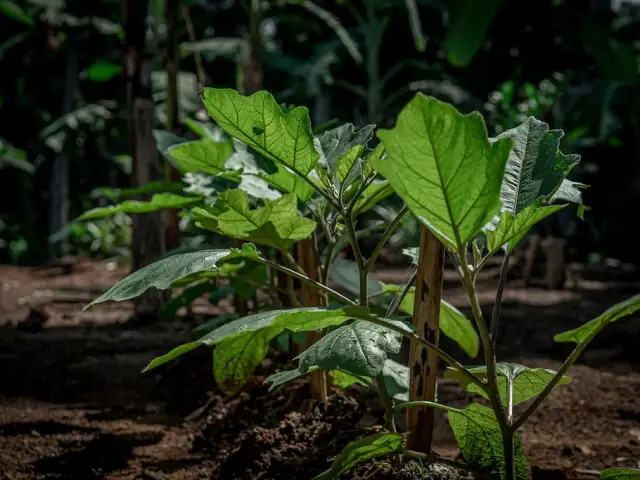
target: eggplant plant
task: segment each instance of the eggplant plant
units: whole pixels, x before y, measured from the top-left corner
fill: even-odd
[[[370,149],[375,125],[357,129],[349,124],[314,137],[306,107],[284,111],[266,91],[244,97],[233,90],[208,88],[202,91],[202,100],[211,117],[224,132],[275,165],[276,171],[261,177],[281,193],[277,199],[264,198],[259,206],[250,203],[246,190],[233,188],[218,192],[211,199],[189,206],[186,214],[201,228],[245,242],[241,247],[199,250],[173,254],[128,276],[91,303],[132,299],[150,288],[167,289],[189,277],[208,275],[250,263],[283,273],[328,295],[329,307],[269,308],[224,324],[148,363],[146,372],[202,346],[214,347],[214,379],[230,395],[239,389],[268,352],[272,340],[284,332],[324,331],[324,336],[299,355],[297,369],[274,373],[268,380],[274,388],[317,369],[331,372],[338,386],[360,383],[378,392],[385,410],[383,431],[351,442],[316,479],[334,479],[360,462],[388,454],[442,463],[472,472],[479,478],[526,479],[529,471],[518,431],[555,387],[570,382],[567,372],[591,340],[607,325],[640,309],[640,295],[618,304],[586,324],[555,336],[555,341],[575,343],[575,349],[558,371],[496,361],[496,346],[501,301],[511,251],[533,225],[570,204],[577,204],[579,216],[583,213],[581,186],[567,178],[580,156],[563,154],[558,147],[563,133],[531,117],[520,126],[489,139],[483,118],[477,113],[462,115],[454,107],[418,93],[403,109],[393,129],[376,131],[380,144]],[[412,312],[413,285],[379,285],[370,276],[385,243],[410,212],[441,241],[451,258],[467,293],[474,324],[452,305],[441,302],[441,328],[472,357],[481,350],[484,363],[468,367],[416,332],[396,311]],[[399,352],[404,338],[433,350],[448,367],[445,376],[458,380],[463,389],[485,398],[460,410],[439,402],[398,400],[391,379],[406,376],[406,371],[390,358]],[[396,430],[394,414],[408,408],[430,408],[444,411],[460,447],[464,464],[406,449],[403,435]],[[407,204],[386,227],[373,251],[367,259],[359,245],[358,215],[394,191]],[[484,316],[474,285],[478,274],[491,256],[502,254],[503,266],[492,316]],[[308,277],[289,252],[294,243],[317,234],[321,281]],[[354,253],[356,272],[353,296],[330,286],[331,268],[340,262],[337,253],[348,245]],[[219,145],[211,141],[183,146],[186,158],[198,163],[198,169],[224,172],[211,165],[220,165]],[[278,250],[287,264],[278,264],[265,254],[265,247]],[[379,305],[380,297],[390,293],[396,295],[387,309]]]

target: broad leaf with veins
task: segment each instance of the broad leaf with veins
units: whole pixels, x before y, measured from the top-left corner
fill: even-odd
[[[490,144],[482,117],[477,113],[462,115],[452,106],[418,93],[401,112],[394,128],[390,130],[379,130],[378,134],[388,155],[388,159],[372,159],[372,166],[387,178],[397,194],[401,196],[409,208],[449,249],[456,250],[463,247],[473,236],[497,214],[500,208],[500,190],[506,162],[513,144],[510,139],[502,139]]]

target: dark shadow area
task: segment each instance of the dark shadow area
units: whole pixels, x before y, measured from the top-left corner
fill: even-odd
[[[133,435],[104,434],[87,443],[80,443],[70,442],[67,452],[59,456],[38,460],[35,465],[36,472],[47,475],[46,478],[72,480],[93,480],[102,479],[110,472],[126,467],[135,447],[152,445],[161,441],[164,434],[153,432]]]
[[[45,436],[62,434],[66,434],[74,432],[83,433],[92,433],[98,431],[97,429],[51,421],[36,421],[34,422],[19,422],[0,425],[0,436],[13,436],[30,435]]]

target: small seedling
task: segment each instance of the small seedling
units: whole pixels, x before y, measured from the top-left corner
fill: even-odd
[[[209,249],[171,255],[125,278],[92,303],[133,298],[151,287],[166,289],[186,278],[195,278],[252,263],[284,273],[328,295],[330,306],[264,310],[228,323],[151,361],[148,371],[203,345],[215,347],[214,372],[217,383],[230,394],[237,390],[265,356],[272,340],[285,331],[294,333],[326,330],[326,334],[300,355],[297,369],[277,373],[268,379],[274,388],[317,369],[328,370],[339,387],[358,382],[378,391],[385,409],[384,431],[351,442],[316,479],[330,479],[371,458],[394,454],[453,465],[487,478],[527,479],[529,470],[517,432],[556,386],[571,382],[566,373],[592,339],[609,324],[640,309],[640,294],[615,306],[579,328],[556,335],[554,341],[576,343],[576,347],[558,371],[498,362],[495,355],[502,294],[511,251],[534,224],[572,203],[582,217],[581,185],[566,178],[580,157],[559,152],[560,132],[533,118],[495,138],[488,138],[483,118],[476,113],[464,116],[451,106],[419,94],[401,111],[394,129],[377,131],[381,144],[370,150],[374,126],[356,129],[348,124],[313,138],[307,109],[300,107],[284,112],[269,93],[262,92],[246,97],[227,89],[204,89],[202,98],[210,115],[225,132],[276,166],[271,174],[254,173],[279,192],[277,199],[265,198],[259,207],[242,187],[215,192],[215,198],[189,207],[185,214],[202,228],[245,242],[241,248]],[[475,326],[453,306],[441,301],[440,329],[454,340],[473,358],[481,348],[485,364],[467,367],[415,331],[394,310],[412,314],[415,294],[410,285],[380,285],[369,277],[381,250],[408,211],[412,213],[442,244],[453,261],[468,296]],[[449,366],[445,376],[457,379],[464,389],[484,397],[487,403],[473,403],[462,409],[428,401],[394,403],[398,384],[406,380],[406,370],[388,358],[399,352],[404,337],[432,351]],[[409,408],[431,408],[448,412],[449,423],[460,446],[464,463],[453,462],[405,448],[405,437],[396,431],[394,413]],[[394,191],[407,205],[388,225],[370,257],[365,259],[358,240],[367,232],[357,229],[357,216]],[[486,318],[476,295],[475,279],[490,257],[502,253],[503,267],[492,315]],[[178,145],[192,164],[215,175],[229,175],[218,143],[208,140]],[[321,281],[310,279],[290,255],[292,245],[317,233],[320,239]],[[328,286],[339,252],[349,244],[354,253],[356,272],[355,299]],[[386,311],[376,303],[380,296],[397,292],[397,298]],[[278,265],[265,253],[264,246],[279,251],[288,264]],[[634,471],[608,472],[602,478],[634,478]],[[514,406],[529,402],[520,414],[514,413]]]

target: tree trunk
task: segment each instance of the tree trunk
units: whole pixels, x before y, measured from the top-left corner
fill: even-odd
[[[63,149],[54,160],[51,178],[49,185],[50,201],[49,230],[50,234],[56,234],[69,224],[69,156],[65,147],[70,144],[64,141]],[[77,84],[78,54],[75,33],[71,27],[68,32],[67,45],[68,45],[65,80],[65,87],[62,100],[61,116],[68,114],[73,108],[73,99]],[[66,237],[60,236],[49,244],[49,260],[54,260],[66,251]]]
[[[167,74],[168,89],[167,96],[167,130],[178,134],[179,116],[178,93],[179,50],[179,34],[178,25],[180,5],[180,0],[166,0],[165,9],[167,33],[167,41],[165,70]],[[166,245],[168,250],[178,249],[181,243],[178,210],[169,208],[165,213],[166,227]],[[180,174],[169,162],[165,160],[165,174],[167,182],[179,182],[181,178]]]
[[[148,10],[148,2],[141,0],[125,0],[125,38],[126,44],[125,59],[128,87],[128,101],[130,120],[130,138],[133,168],[133,186],[137,187],[161,178],[156,144],[152,132],[154,117],[154,107],[151,95],[151,56],[146,50],[146,18]],[[164,223],[160,212],[133,215],[132,268],[136,270],[153,262],[166,253]],[[167,298],[167,293],[156,289],[152,289],[136,299],[135,306],[137,316],[155,318],[162,308]]]

